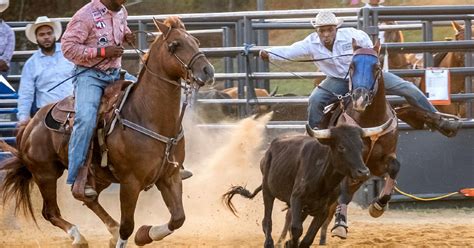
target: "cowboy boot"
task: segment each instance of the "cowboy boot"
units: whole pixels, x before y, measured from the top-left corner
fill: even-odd
[[[458,121],[443,119],[439,114],[427,112],[425,114],[425,118],[426,124],[429,128],[434,129],[435,129],[447,137],[455,137],[459,129],[462,125],[462,123]]]

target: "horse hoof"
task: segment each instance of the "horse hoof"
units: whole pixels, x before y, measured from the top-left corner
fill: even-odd
[[[379,203],[375,202],[371,204],[370,203],[369,209],[369,213],[373,218],[377,218],[381,216],[384,212],[385,211],[385,207],[380,206]]]
[[[154,242],[153,241],[149,235],[149,232],[152,227],[152,226],[147,225],[149,226],[141,226],[138,230],[135,235],[135,244],[138,246],[143,246],[152,242]]]
[[[346,239],[347,237],[347,231],[345,227],[341,226],[338,226],[336,227],[331,231],[332,237],[338,237],[342,239]],[[324,242],[325,244],[325,241]]]

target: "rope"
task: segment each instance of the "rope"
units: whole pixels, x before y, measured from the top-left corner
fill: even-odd
[[[293,62],[299,62],[303,63],[308,62],[317,62],[326,60],[340,57],[349,56],[353,56],[353,54],[343,54],[329,57],[317,59],[313,59],[297,60],[291,59],[278,54],[274,53],[270,51],[265,51],[268,53],[285,60]]]
[[[442,195],[435,197],[426,198],[418,197],[408,193],[404,192],[401,190],[396,186],[394,188],[396,192],[397,192],[403,195],[416,200],[421,201],[432,201],[444,199],[451,196],[458,194],[460,193],[458,192],[454,192]]]

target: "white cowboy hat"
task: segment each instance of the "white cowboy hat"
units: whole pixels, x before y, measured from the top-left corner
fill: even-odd
[[[0,0],[0,13],[4,12],[9,6],[9,0]]]
[[[362,0],[363,3],[368,4],[370,3],[370,0]],[[379,0],[379,4],[383,3],[386,1],[384,0]]]
[[[312,26],[315,28],[319,27],[324,26],[334,25],[338,27],[343,23],[343,20],[339,18],[336,17],[334,13],[327,11],[320,11],[316,16],[311,22]]]
[[[62,33],[62,27],[60,22],[58,21],[52,21],[46,16],[41,16],[36,19],[36,20],[34,24],[27,24],[25,32],[27,39],[33,43],[37,44],[36,35],[36,29],[39,27],[44,26],[46,25],[51,27],[57,40],[59,39]]]

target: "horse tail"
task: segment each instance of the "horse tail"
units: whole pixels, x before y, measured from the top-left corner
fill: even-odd
[[[34,215],[31,200],[31,198],[32,174],[23,163],[21,153],[15,148],[3,141],[0,141],[0,149],[11,152],[13,156],[5,159],[0,162],[0,171],[6,171],[1,187],[2,193],[1,191],[3,206],[9,200],[14,198],[16,199],[15,214],[22,211],[25,216],[30,215],[36,224],[36,219]],[[24,133],[25,125],[20,127],[17,136],[17,144],[21,144],[19,142]]]
[[[235,186],[231,187],[231,189],[222,196],[223,201],[227,208],[236,216],[237,216],[237,211],[235,207],[232,202],[232,197],[233,199],[234,195],[238,194],[248,199],[253,199],[262,189],[262,185],[261,185],[255,189],[253,193],[241,186]]]

